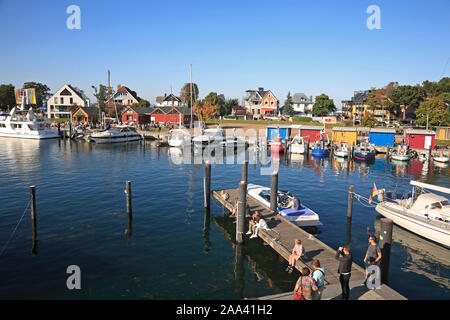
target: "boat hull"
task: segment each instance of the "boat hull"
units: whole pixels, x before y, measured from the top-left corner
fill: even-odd
[[[394,154],[391,156],[393,160],[402,161],[409,161],[410,159],[410,155],[400,155]]]
[[[114,143],[127,142],[138,141],[142,139],[141,136],[136,136],[116,137],[95,137],[91,136],[90,139],[91,140],[99,144],[105,144]]]
[[[22,133],[24,134],[16,133],[12,133],[0,132],[0,137],[14,138],[29,139],[38,140],[51,139],[55,139],[60,137],[55,129],[55,132],[52,132],[43,134],[39,134],[33,135],[35,134]]]
[[[376,211],[385,217],[392,220],[395,224],[416,234],[426,239],[430,240],[446,247],[450,249],[450,229],[440,228],[436,226],[432,225],[428,223],[424,220],[415,218],[411,215],[405,215],[399,210],[391,206],[386,205],[386,203],[381,203],[376,206]]]
[[[449,158],[445,157],[433,157],[433,160],[439,162],[443,163],[447,163],[449,162]]]
[[[290,148],[289,146],[290,153],[299,154],[304,154],[305,152],[305,147],[302,145],[290,145]]]
[[[375,153],[373,152],[355,152],[354,154],[354,158],[360,160],[365,161],[374,160],[375,158]]]
[[[317,149],[313,148],[311,152],[313,154],[311,155],[322,156],[327,156],[329,154],[329,150],[327,149]]]
[[[336,151],[335,153],[336,157],[344,158],[349,156],[349,152],[347,151]]]

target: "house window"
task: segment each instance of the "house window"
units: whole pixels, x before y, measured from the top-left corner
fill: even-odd
[[[60,104],[64,104],[64,98],[62,97],[60,97]]]
[[[131,115],[129,116],[127,116],[127,120],[129,121],[133,121],[133,116]]]
[[[268,101],[266,99],[265,104],[266,105],[268,105]]]
[[[57,97],[54,97],[54,103],[57,104],[58,102],[57,101]]]
[[[271,106],[275,105],[274,104],[274,101],[271,101]]]
[[[73,98],[71,96],[70,101],[71,106],[73,103]]]

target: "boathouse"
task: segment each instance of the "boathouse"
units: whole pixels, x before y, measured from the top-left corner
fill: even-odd
[[[79,123],[95,123],[99,122],[100,114],[100,112],[99,108],[95,107],[80,107],[73,113],[72,117],[73,121]]]
[[[440,127],[436,127],[436,139],[441,140],[450,140],[450,127],[446,127],[438,126]]]
[[[153,110],[152,108],[148,107],[147,107],[128,106],[122,113],[122,122],[130,124],[130,123],[139,124],[146,124],[150,123],[150,114]]]
[[[343,142],[345,142],[350,145],[356,145],[357,143],[357,128],[353,127],[334,127],[332,130],[332,140],[334,144],[339,144]]]
[[[320,134],[323,129],[323,126],[302,125],[297,125],[299,126],[294,126],[299,129],[300,136],[305,137],[311,144],[320,140]]]
[[[182,125],[189,124],[191,120],[191,109],[188,107],[156,107],[150,114],[150,121],[153,123],[162,123],[166,125],[175,124],[180,124]],[[195,116],[193,116],[193,121],[195,121]]]
[[[404,134],[405,143],[412,149],[430,149],[428,148],[435,149],[435,138],[436,134],[434,131],[430,130],[408,129],[405,129]]]
[[[290,125],[269,125],[266,127],[267,141],[269,142],[273,141],[275,137],[280,136],[283,142],[284,141],[286,140],[286,138],[290,138],[291,132],[292,129]]]
[[[395,129],[379,128],[371,128],[369,131],[369,140],[371,144],[375,145],[375,147],[387,147],[388,145],[392,148],[395,144],[395,135],[396,131]]]

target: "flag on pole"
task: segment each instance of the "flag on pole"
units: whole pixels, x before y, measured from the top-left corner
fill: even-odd
[[[375,183],[374,184],[371,195],[370,194],[369,201],[369,205],[372,201],[372,198],[377,195],[377,191]]]
[[[20,93],[19,89],[15,88],[14,90],[16,102],[17,105],[21,104],[20,97]]]

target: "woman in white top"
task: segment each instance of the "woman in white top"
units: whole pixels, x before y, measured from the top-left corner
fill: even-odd
[[[258,213],[255,220],[257,222],[255,223],[253,233],[250,237],[251,238],[256,238],[260,229],[268,229],[267,223],[265,221]]]

